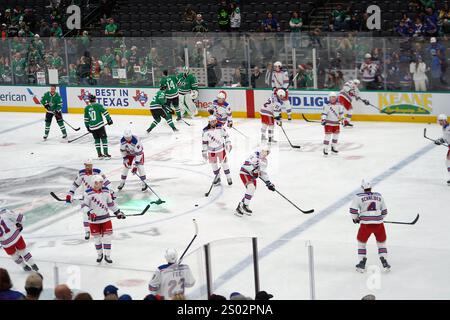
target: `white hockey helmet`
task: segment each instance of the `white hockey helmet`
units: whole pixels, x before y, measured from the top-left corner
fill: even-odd
[[[352,81],[355,86],[358,86],[360,84],[360,80],[356,79],[353,79]]]
[[[445,114],[439,114],[437,118],[438,123],[440,121],[447,121],[447,115]]]
[[[282,67],[282,63],[280,61],[276,61],[273,65],[274,67],[278,67],[277,66],[281,68]]]
[[[208,118],[208,123],[215,121],[217,121],[217,117],[214,115],[210,115]]]
[[[373,56],[369,53],[366,53],[364,56],[365,59],[371,59],[372,57]]]
[[[265,156],[269,155],[270,153],[270,146],[267,144],[262,144],[260,147],[260,151],[262,154],[263,152]]]
[[[132,133],[131,129],[126,129],[124,132],[124,137],[126,138],[130,138],[132,137]]]
[[[335,92],[330,92],[328,96],[329,96],[329,98],[335,97],[336,99],[337,97],[337,93]]]
[[[88,158],[90,159],[86,159],[84,162],[84,165],[93,165],[92,159]]]
[[[166,250],[165,255],[166,262],[171,264],[176,263],[178,256],[176,249],[170,248]]]
[[[217,98],[220,99],[226,99],[226,95],[224,91],[219,91],[218,95],[217,93]]]
[[[285,90],[281,89],[277,89],[276,93],[277,97],[283,100],[284,98],[285,100],[286,94]]]
[[[371,189],[372,187],[372,185],[370,181],[369,180],[365,180],[363,179],[361,183],[361,188],[364,190]]]
[[[92,181],[94,182],[92,183],[102,182],[104,181],[103,177],[100,175],[94,175]]]

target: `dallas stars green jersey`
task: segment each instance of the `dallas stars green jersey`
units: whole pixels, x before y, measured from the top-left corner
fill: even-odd
[[[188,94],[192,90],[197,90],[198,88],[198,83],[196,77],[192,74],[189,73],[186,77],[184,73],[180,73],[177,77],[177,84],[179,89],[179,93],[184,94]]]
[[[40,102],[44,105],[47,103],[49,104],[49,108],[48,112],[50,112],[61,111],[62,107],[62,99],[60,95],[56,92],[55,93],[53,96],[49,93],[51,92],[46,92],[42,98]]]
[[[150,108],[151,110],[156,109],[162,109],[165,105],[167,101],[166,96],[164,91],[160,90],[158,90],[156,94],[150,103]]]
[[[100,128],[104,125],[104,123],[102,115],[105,117],[108,122],[112,119],[111,118],[108,112],[101,104],[97,103],[93,103],[85,107],[84,114],[84,120],[85,126],[91,130],[96,130]]]
[[[160,81],[160,86],[164,85],[167,86],[167,90],[165,92],[166,98],[170,99],[178,97],[178,93],[177,78],[175,75],[170,75],[166,76],[163,76]]]

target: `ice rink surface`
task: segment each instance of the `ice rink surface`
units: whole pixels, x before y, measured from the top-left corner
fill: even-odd
[[[234,184],[214,188],[209,197],[204,197],[214,176],[209,165],[204,163],[201,154],[201,135],[207,119],[187,119],[192,125],[176,123],[181,132],[174,134],[164,121],[148,136],[145,131],[152,121],[150,116],[112,116],[115,124],[107,127],[112,160],[98,160],[91,135],[72,143],[63,142],[58,126],[53,122],[48,141],[43,141],[44,114],[2,113],[0,127],[0,206],[23,212],[26,218],[23,235],[44,276],[45,288],[53,287],[55,277],[74,288],[90,292],[96,298],[102,298],[102,289],[108,284],[116,284],[122,292],[141,300],[147,293],[147,285],[156,267],[164,262],[164,250],[172,246],[181,253],[192,238],[194,230],[192,219],[198,220],[199,233],[185,261],[193,270],[198,283],[187,291],[189,298],[205,298],[205,282],[202,267],[202,245],[210,242],[215,293],[227,296],[235,290],[249,296],[254,296],[251,238],[258,237],[261,289],[273,293],[276,299],[309,299],[308,249],[305,244],[309,240],[314,249],[316,299],[358,299],[371,292],[379,299],[448,299],[450,295],[450,275],[446,272],[450,264],[450,223],[448,178],[445,166],[446,149],[423,139],[423,127],[431,137],[441,137],[441,129],[435,124],[356,122],[354,129],[341,129],[339,155],[322,156],[323,127],[319,124],[295,120],[282,123],[292,142],[303,147],[298,150],[291,149],[280,129],[276,128],[276,143],[269,157],[269,177],[278,190],[303,209],[316,209],[312,215],[303,215],[277,194],[259,183],[251,205],[253,216],[235,217],[234,211],[245,190],[239,178],[239,170],[242,163],[258,145],[260,136],[260,119],[235,119],[235,127],[251,138],[246,138],[234,130],[229,130],[233,147],[229,156]],[[55,201],[48,193],[52,190],[63,198],[86,158],[94,158],[94,166],[105,171],[115,190],[119,182],[122,162],[119,150],[119,138],[127,127],[143,140],[147,175],[151,186],[166,203],[159,206],[153,205],[145,215],[121,220],[113,219],[112,265],[97,264],[93,240],[85,241],[79,205]],[[348,212],[349,205],[363,178],[373,180],[375,190],[384,196],[389,212],[387,220],[410,221],[420,212],[420,220],[414,226],[386,224],[388,256],[392,269],[388,274],[381,272],[374,237],[368,243],[368,273],[356,274],[357,252],[356,234],[358,226],[354,225]],[[117,194],[119,207],[126,213],[138,213],[151,200],[157,199],[149,193],[141,193],[139,181],[130,172],[125,188]],[[15,289],[23,291],[26,274],[1,250],[0,265],[9,269]],[[69,140],[85,132],[82,115],[67,114],[65,120],[82,129],[76,133],[68,127]],[[43,297],[52,298],[51,290],[47,289]]]

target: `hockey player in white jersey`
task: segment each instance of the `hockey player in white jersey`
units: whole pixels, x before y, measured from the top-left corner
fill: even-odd
[[[95,175],[92,180],[93,184],[93,187],[86,190],[82,205],[84,213],[89,216],[90,222],[90,231],[94,239],[96,251],[97,251],[97,262],[100,263],[104,258],[107,263],[112,263],[111,256],[111,239],[113,231],[109,210],[111,210],[118,219],[125,219],[126,217],[116,205],[112,197],[110,190],[105,186],[103,177],[99,175]]]
[[[178,294],[185,294],[185,288],[193,287],[195,283],[195,279],[188,265],[177,263],[177,253],[175,249],[167,249],[165,255],[167,263],[158,267],[149,283],[149,288],[150,294],[158,294],[163,296],[167,300],[171,300]]]
[[[351,120],[353,111],[353,107],[352,103],[356,100],[362,100],[367,106],[369,103],[368,101],[360,98],[360,93],[359,88],[360,82],[357,78],[346,82],[343,87],[339,93],[338,101],[346,110],[346,114],[344,120],[344,124],[343,122],[344,127],[353,127]]]
[[[372,192],[372,186],[370,182],[363,180],[361,184],[363,192],[356,194],[349,209],[352,219],[355,224],[361,224],[357,235],[358,245],[358,254],[359,262],[356,266],[356,270],[361,273],[365,271],[366,259],[366,244],[371,234],[374,234],[377,242],[379,256],[382,264],[385,271],[390,271],[390,266],[386,259],[387,254],[386,241],[386,233],[383,222],[384,217],[387,215],[387,209],[383,198],[380,193]]]
[[[110,182],[102,172],[99,168],[93,168],[93,164],[91,159],[87,159],[84,163],[85,168],[80,170],[79,171],[66,197],[66,203],[68,204],[72,203],[74,195],[76,191],[80,186],[84,196],[85,190],[93,187],[93,182],[92,180],[95,175],[101,175],[104,180],[104,186],[109,188]],[[85,232],[85,240],[88,240],[90,238],[89,217],[83,213],[83,225]],[[113,197],[115,196],[112,190],[111,190]]]
[[[259,148],[245,161],[240,170],[240,177],[246,189],[245,195],[238,205],[235,215],[241,217],[245,214],[250,216],[252,214],[252,210],[249,208],[249,204],[254,194],[256,187],[258,177],[260,177],[265,183],[269,190],[275,191],[275,187],[273,183],[270,182],[269,177],[267,173],[267,157],[270,152],[269,146],[263,146]]]
[[[231,108],[229,104],[226,100],[226,95],[225,91],[221,90],[217,95],[217,99],[213,101],[212,105],[207,108],[209,114],[214,115],[217,119],[217,126],[220,127],[227,125],[230,129],[233,124]]]
[[[268,129],[268,143],[276,142],[274,139],[274,125],[276,120],[277,125],[282,126],[282,121],[281,116],[282,106],[286,100],[286,93],[284,89],[275,89],[270,97],[264,104],[261,108],[260,112],[262,125],[261,130],[261,141],[267,141],[266,132]]]
[[[286,94],[286,100],[282,106],[286,109],[287,117],[288,115],[288,120],[292,120],[292,108],[288,98],[289,77],[288,72],[282,69],[282,64],[280,61],[276,61],[273,66],[274,66],[274,69],[272,73],[272,77],[271,81],[273,90],[278,89],[284,89]]]
[[[232,181],[228,161],[228,155],[232,148],[231,142],[225,128],[217,126],[217,118],[212,114],[208,119],[209,123],[208,126],[203,129],[202,142],[202,157],[211,164],[215,178],[214,185],[219,185],[221,181],[220,176],[220,170],[219,163],[223,169],[226,176],[228,185],[232,185]]]
[[[144,165],[144,157],[143,146],[139,138],[132,134],[131,130],[127,129],[124,134],[120,141],[120,151],[122,155],[124,168],[122,169],[121,180],[120,184],[117,188],[118,190],[122,190],[125,184],[128,174],[130,168],[132,167],[132,174],[138,173],[141,180],[142,191],[144,191],[148,188],[146,182],[145,184],[146,176]]]
[[[25,242],[21,234],[23,229],[22,224],[24,220],[24,216],[13,211],[1,207],[0,212],[0,244],[8,255],[13,259],[15,263],[22,267],[26,271],[32,271],[30,270],[38,271],[39,269],[33,259],[31,254],[28,250]]]
[[[450,125],[448,121],[447,115],[443,114],[440,114],[437,119],[438,125],[442,126],[443,132],[443,136],[434,142],[438,145],[445,143],[448,145],[448,149],[446,161],[447,170],[449,175],[450,175]],[[448,184],[450,187],[450,178],[447,182],[447,186]]]
[[[340,130],[340,123],[343,116],[344,111],[343,107],[337,100],[337,96],[335,92],[329,92],[329,104],[325,105],[322,112],[321,117],[321,123],[324,127],[325,132],[324,145],[323,153],[326,157],[329,153],[330,139],[332,135],[331,148],[332,153],[337,154],[338,152],[337,148],[336,148],[338,141]]]

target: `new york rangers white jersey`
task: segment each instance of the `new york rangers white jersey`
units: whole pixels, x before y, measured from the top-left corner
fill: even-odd
[[[69,192],[70,194],[74,195],[75,192],[77,188],[81,186],[83,191],[87,189],[92,189],[94,184],[92,180],[95,175],[100,175],[103,177],[104,181],[103,186],[108,187],[110,184],[110,182],[102,172],[100,169],[94,168],[93,167],[92,172],[92,173],[88,172],[84,169],[83,169],[79,171],[77,176],[73,183]]]
[[[450,123],[447,123],[447,125],[443,126],[443,137],[442,137],[448,145],[449,143],[450,145]],[[449,147],[450,149],[450,146]]]
[[[232,122],[232,115],[231,108],[228,102],[225,102],[221,104],[216,100],[213,101],[212,105],[207,108],[208,112],[215,116],[216,116],[218,122],[222,124],[224,124],[228,122]]]
[[[120,143],[121,143],[120,148],[120,152],[121,150],[122,157],[130,156],[134,156],[135,157],[134,161],[136,162],[134,163],[141,163],[144,154],[143,151],[143,146],[140,140],[137,136],[133,135],[132,135],[131,139],[132,140],[128,141],[123,137],[122,136]]]
[[[326,125],[331,126],[339,126],[344,113],[344,109],[342,105],[337,102],[335,104],[331,104],[331,103],[324,106],[321,116],[321,120],[325,120]]]
[[[166,300],[172,299],[176,294],[184,294],[186,287],[191,287],[195,284],[195,280],[191,271],[188,265],[180,264],[182,265],[174,264],[166,264],[158,267],[158,270],[154,274],[152,278],[149,283],[149,290],[151,294],[159,294],[165,297]]]
[[[255,179],[261,177],[264,181],[268,181],[269,179],[267,172],[267,167],[268,163],[266,158],[262,156],[261,150],[257,150],[245,161],[240,170],[240,174],[243,174],[251,177]]]
[[[276,118],[281,116],[282,107],[284,102],[273,93],[272,94],[263,106],[261,107],[260,114],[263,115]]]
[[[289,84],[289,76],[287,71],[279,70],[281,71],[275,71],[275,69],[272,73],[272,77],[271,81],[272,85],[272,88],[282,88],[287,89]]]
[[[231,144],[228,133],[225,128],[221,127],[211,128],[204,130],[202,138],[202,151],[204,152],[208,151],[210,153],[217,153],[222,151]]]
[[[102,190],[96,191],[93,189],[86,189],[82,205],[83,212],[88,215],[93,214],[97,215],[95,221],[91,221],[90,223],[98,224],[106,222],[110,220],[109,209],[113,212],[117,212],[119,210],[112,198],[111,191],[106,187],[102,187]]]
[[[367,63],[363,62],[361,66],[359,71],[362,73],[362,77],[364,82],[371,82],[375,81],[376,74],[378,69],[378,65],[377,64],[373,62]]]
[[[344,97],[347,101],[351,103],[352,101],[352,99],[356,99],[359,98],[360,92],[358,88],[354,85],[353,81],[350,80],[345,83],[343,87],[339,93],[340,96]]]
[[[387,214],[387,209],[383,198],[380,193],[372,192],[363,192],[358,194],[357,194],[353,200],[350,210],[353,219],[359,218],[361,224],[378,224],[383,223],[383,219]]]
[[[0,243],[3,247],[7,248],[13,246],[20,239],[20,235],[21,231],[17,228],[16,224],[18,223],[22,224],[24,220],[23,214],[19,214],[7,209],[0,209]]]

